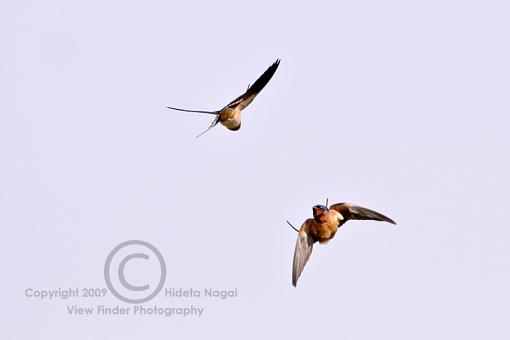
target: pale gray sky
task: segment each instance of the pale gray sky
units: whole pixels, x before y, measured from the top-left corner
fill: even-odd
[[[504,1],[380,1],[332,2],[144,1],[13,1],[0,3],[0,91],[3,96],[0,119],[0,224],[2,232],[3,294],[7,299],[0,313],[3,322],[1,339],[194,339],[284,338],[305,339],[319,335],[324,339],[509,339],[510,272],[508,205],[510,83],[509,4]],[[129,238],[149,241],[159,249],[167,262],[166,287],[196,287],[238,288],[238,297],[230,300],[169,300],[159,297],[148,305],[199,305],[207,309],[200,318],[70,316],[65,306],[124,305],[110,294],[102,300],[39,301],[25,297],[26,287],[38,289],[105,287],[103,264],[111,249]],[[317,246],[296,288],[291,286],[291,266],[296,234],[285,223],[286,218],[299,226],[311,213],[311,207],[328,199],[332,202],[348,201],[380,211],[396,220],[399,226],[365,221],[348,222],[327,246]],[[195,136],[209,125],[211,117],[166,110],[167,105],[201,109],[217,109],[243,92],[277,57],[283,60],[274,78],[243,114],[243,128],[235,134],[219,126],[196,141]],[[143,281],[143,268],[139,273],[130,279]]]

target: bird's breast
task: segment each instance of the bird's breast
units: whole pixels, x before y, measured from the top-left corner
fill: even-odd
[[[341,225],[344,218],[342,214],[335,210],[329,210],[329,212],[327,215],[326,219],[326,223],[335,228],[335,230]]]

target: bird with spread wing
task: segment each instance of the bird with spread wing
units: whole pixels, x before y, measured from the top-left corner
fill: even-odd
[[[326,206],[322,205],[317,205],[313,207],[313,218],[309,218],[304,222],[299,230],[293,227],[291,223],[287,221],[290,226],[298,232],[298,236],[295,247],[292,272],[292,285],[296,286],[298,280],[311,254],[313,248],[313,244],[317,242],[322,243],[326,243],[334,237],[338,229],[348,220],[371,220],[389,222],[387,223],[396,224],[393,220],[379,213],[369,209],[347,203],[342,203],[334,204],[328,208],[326,202]]]
[[[215,118],[207,130],[198,135],[197,138],[204,134],[215,126],[220,123],[230,130],[235,131],[239,130],[241,126],[241,111],[247,107],[267,84],[273,76],[277,69],[280,63],[280,59],[277,59],[250,87],[249,85],[246,92],[235,99],[221,109],[216,111],[191,110],[172,107],[166,107],[173,110],[188,112],[212,114],[216,116]]]

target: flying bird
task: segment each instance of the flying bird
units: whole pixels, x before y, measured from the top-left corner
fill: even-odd
[[[313,218],[309,218],[304,222],[299,230],[293,227],[291,223],[286,221],[292,228],[298,232],[298,236],[295,248],[294,255],[292,273],[292,283],[295,287],[298,280],[311,254],[313,248],[313,244],[317,242],[322,243],[326,243],[334,237],[337,231],[343,224],[349,220],[371,220],[389,222],[387,223],[396,224],[393,220],[379,213],[369,209],[347,203],[342,203],[334,204],[328,208],[326,202],[326,206],[322,205],[315,205],[313,208]]]
[[[236,98],[221,109],[216,111],[191,110],[172,107],[166,107],[173,110],[188,112],[212,114],[216,116],[208,129],[195,137],[197,138],[204,134],[215,126],[220,123],[230,130],[235,131],[239,130],[241,126],[241,111],[247,107],[272,78],[278,67],[281,59],[277,59],[251,86],[249,86],[245,93]]]

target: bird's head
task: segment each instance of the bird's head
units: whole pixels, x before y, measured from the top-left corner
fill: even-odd
[[[314,218],[317,223],[323,223],[325,218],[325,214],[329,212],[329,210],[326,206],[322,205],[315,205],[313,208],[313,214]]]

